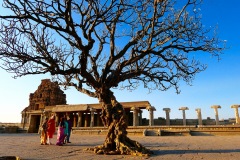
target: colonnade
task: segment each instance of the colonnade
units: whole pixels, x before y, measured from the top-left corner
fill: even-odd
[[[221,107],[220,105],[214,105],[210,107],[213,108],[215,113],[215,117],[216,125],[219,125],[219,120],[218,109],[222,108]],[[235,111],[236,124],[239,124],[240,123],[239,120],[239,114],[238,109],[240,106],[240,105],[232,105],[231,108],[233,108]],[[170,108],[163,108],[163,112],[164,110],[166,114],[166,125],[170,125],[170,114],[169,114],[171,110]],[[186,115],[185,111],[190,109],[187,107],[181,107],[178,109],[182,111],[183,119],[183,125],[186,125]],[[200,108],[196,108],[195,110],[197,114],[198,120],[198,124],[201,125],[202,125],[202,117],[201,110]]]
[[[90,108],[89,111],[90,111],[90,115],[89,112],[71,112],[74,114],[73,119],[73,127],[82,127],[82,123],[85,128],[86,127],[93,127],[95,126],[94,123],[95,122],[94,117],[96,118],[95,115],[97,115],[97,121],[96,119],[97,126],[100,126],[100,113],[95,109],[94,108]],[[139,119],[142,119],[142,110],[138,107],[131,107],[130,109],[133,113],[133,118],[132,123],[133,121],[133,126],[137,126],[141,125]],[[154,113],[152,112],[156,111],[155,107],[151,106],[146,107],[146,108],[149,112],[149,126],[153,126],[154,124]],[[56,126],[58,125],[59,119],[60,118],[59,115],[60,115],[59,113],[55,113],[55,118]],[[64,114],[66,114],[66,116],[69,116],[69,112]],[[82,122],[84,121],[84,125]],[[89,124],[90,121],[90,126]]]
[[[86,127],[91,126],[89,127],[94,127],[94,116],[96,112],[97,114],[97,126],[101,125],[100,124],[100,114],[96,109],[92,108],[89,109],[90,113],[91,114],[85,113],[84,119],[83,118],[83,112],[76,112],[73,121],[74,127],[81,127],[82,121],[84,120],[84,124],[83,126]],[[133,112],[133,116],[132,123],[133,121],[133,126],[137,126],[141,125],[139,120],[142,119],[142,110],[138,107],[132,107],[129,109]],[[156,111],[155,107],[151,106],[146,107],[146,108],[149,112],[149,126],[153,126],[154,124],[154,111]],[[222,109],[220,105],[214,105],[210,107],[212,108],[213,110],[214,108],[216,125],[219,125],[219,118],[218,109]],[[238,109],[240,106],[240,105],[232,105],[231,108],[233,108],[235,112],[236,124],[238,124],[240,123],[239,118],[239,114]],[[171,109],[169,108],[163,108],[163,112],[164,110],[166,114],[166,125],[169,126],[170,124],[170,115]],[[183,121],[183,125],[187,125],[186,122],[186,111],[190,109],[187,107],[180,107],[179,110],[182,111]],[[200,108],[196,108],[195,110],[197,114],[198,121],[198,125],[202,125],[202,117],[201,110]],[[59,119],[58,114],[55,113],[56,117],[56,123],[58,123]],[[89,125],[89,121],[90,119],[90,123]]]
[[[64,113],[69,117],[69,113],[71,113],[73,118],[73,126],[76,127],[89,127],[100,126],[101,121],[100,117],[100,113],[99,110],[93,108],[89,108],[88,112],[84,111],[79,111]],[[130,112],[131,110],[133,114],[132,120],[133,126],[138,126],[142,125],[141,121],[142,117],[142,110],[138,107],[134,107],[136,106],[130,108]],[[149,126],[154,126],[154,111],[156,111],[155,107],[151,106],[148,106],[144,109],[148,110],[149,114]],[[219,118],[218,109],[222,109],[220,105],[214,105],[210,107],[212,108],[213,110],[214,108],[216,125],[219,125]],[[238,107],[239,109],[240,105],[232,105],[231,108],[233,108],[235,112],[236,124],[240,124],[239,116]],[[190,109],[187,107],[180,107],[179,110],[182,111],[183,121],[183,126],[187,125],[186,122],[186,111]],[[170,115],[171,109],[169,108],[163,108],[163,112],[164,110],[166,114],[166,125],[169,126],[170,124]],[[198,125],[202,125],[202,117],[201,110],[200,108],[196,108],[195,110],[197,114],[198,121]],[[58,125],[59,120],[60,112],[55,112],[55,116],[56,126]],[[47,114],[42,112],[40,122],[44,121],[43,120],[42,118]],[[23,121],[26,123],[25,116],[27,115],[23,115],[24,119]],[[28,116],[28,121],[30,121],[31,116]],[[93,123],[96,121],[96,124]],[[96,119],[96,120],[93,119],[97,118]]]

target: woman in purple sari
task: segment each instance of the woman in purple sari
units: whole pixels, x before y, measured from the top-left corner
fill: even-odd
[[[64,123],[64,118],[62,117],[61,116],[60,121],[58,126],[57,137],[57,141],[56,145],[60,145],[59,146],[63,145],[64,139],[65,138],[64,131],[65,126]]]

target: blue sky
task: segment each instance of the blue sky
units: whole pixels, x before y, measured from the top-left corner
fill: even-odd
[[[154,91],[150,94],[142,87],[135,91],[129,92],[116,90],[115,95],[119,101],[135,101],[148,100],[157,110],[154,114],[154,118],[166,116],[162,109],[167,107],[171,108],[170,117],[171,119],[182,118],[182,113],[178,109],[183,106],[187,106],[189,109],[186,113],[186,118],[196,119],[197,115],[195,111],[196,108],[201,108],[203,120],[208,117],[215,118],[214,110],[210,108],[213,105],[221,105],[222,109],[219,109],[219,118],[222,119],[234,118],[234,110],[229,107],[234,104],[240,104],[240,39],[240,12],[239,8],[240,4],[240,0],[233,0],[229,1],[221,0],[205,0],[200,7],[203,18],[203,23],[207,27],[218,25],[219,37],[223,40],[227,40],[227,45],[229,49],[225,50],[219,61],[209,55],[200,57],[201,61],[208,64],[207,70],[198,74],[193,82],[192,86],[188,86],[183,82],[180,86],[181,92],[178,96],[173,88],[165,92]],[[48,75],[28,76],[15,79],[12,78],[13,75],[8,73],[1,69],[0,70],[0,105],[1,109],[0,116],[0,122],[20,122],[21,118],[21,112],[29,103],[29,94],[35,92],[42,79],[51,77]],[[67,104],[98,103],[97,99],[94,99],[87,96],[76,91],[73,88],[65,91],[67,98]],[[148,118],[148,112],[144,111],[143,116]]]

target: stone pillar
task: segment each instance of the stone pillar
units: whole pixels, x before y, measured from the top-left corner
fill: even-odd
[[[131,110],[133,110],[133,126],[139,126],[139,119],[138,114],[139,108],[137,107],[131,107]]]
[[[40,124],[39,129],[43,123],[43,122],[45,118],[45,111],[43,110],[41,114],[40,120]]]
[[[91,108],[90,107],[91,116],[90,127],[94,127],[94,113],[96,110],[97,109]]]
[[[238,109],[240,106],[240,105],[233,105],[230,107],[235,109],[235,112],[236,124],[239,124],[239,114]]]
[[[169,126],[170,124],[170,113],[171,109],[169,108],[163,108],[163,112],[164,110],[166,114],[166,125]]]
[[[65,118],[70,117],[70,113],[68,112],[65,113]]]
[[[194,110],[197,112],[198,121],[198,125],[202,125],[202,119],[201,110],[202,109],[198,108]]]
[[[77,125],[77,121],[76,112],[73,116],[73,127],[76,127]]]
[[[100,114],[101,113],[97,112],[97,124],[98,128],[100,125]]]
[[[83,127],[81,126],[82,124],[82,112],[78,112],[78,118],[77,127]]]
[[[153,111],[156,111],[155,107],[151,106],[149,106],[146,108],[149,112],[149,126],[153,126],[154,124],[154,115]]]
[[[21,125],[22,124],[26,123],[25,122],[25,113],[22,113]]]
[[[218,108],[222,108],[221,107],[220,105],[214,105],[210,107],[213,108],[215,112],[216,124],[217,125],[219,125],[219,121]]]
[[[41,127],[43,123],[44,119],[44,115],[45,117],[44,112],[45,111],[42,111],[40,119],[40,123],[38,129],[38,134],[41,134]]]
[[[87,113],[85,113],[85,116],[84,127],[87,127],[88,123],[89,117]]]
[[[189,108],[187,107],[180,107],[179,110],[182,110],[183,118],[183,124],[185,127],[186,123],[186,117],[185,110],[189,110]]]
[[[32,118],[31,114],[28,114],[28,121],[29,127],[31,122],[31,116]]]
[[[26,111],[24,111],[24,113],[22,115],[22,121],[21,121],[23,129],[25,129],[26,121]]]
[[[129,118],[130,114],[130,110],[129,110],[125,112],[126,114],[126,120],[128,127],[130,124]]]
[[[30,114],[28,113],[26,113],[25,122],[24,129],[29,127],[30,123]]]
[[[58,127],[58,123],[59,117],[57,113],[54,113],[55,117],[55,126]]]
[[[139,126],[142,126],[142,110],[139,110]]]

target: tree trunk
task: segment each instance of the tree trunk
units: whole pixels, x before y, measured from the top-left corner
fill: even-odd
[[[105,140],[103,144],[104,145],[97,146],[93,148],[89,148],[88,150],[91,150],[98,154],[118,154],[129,155],[146,156],[150,155],[152,152],[144,147],[139,143],[127,137],[127,130],[126,130],[128,126],[127,124],[125,112],[123,106],[118,102],[116,100],[113,94],[109,89],[108,91],[109,94],[104,94],[105,96],[101,95],[100,102],[102,105],[102,113],[101,118],[103,122],[104,125],[108,127],[108,132]]]

